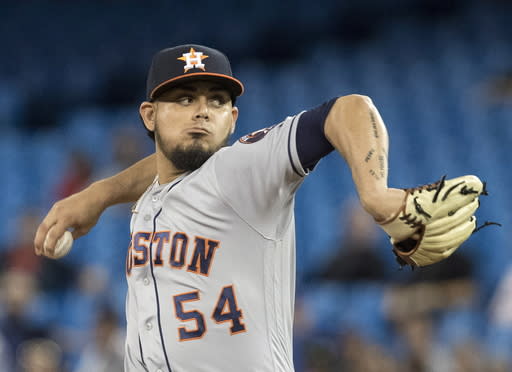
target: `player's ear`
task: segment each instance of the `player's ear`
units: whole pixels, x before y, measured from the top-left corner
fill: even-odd
[[[146,128],[150,131],[154,131],[155,127],[155,122],[156,110],[155,103],[145,101],[141,103],[139,110],[140,115],[143,121]]]
[[[230,134],[233,134],[235,130],[236,126],[236,122],[238,117],[239,112],[237,107],[235,106],[233,106],[232,109],[232,115],[233,119],[232,123],[232,127],[230,131]]]

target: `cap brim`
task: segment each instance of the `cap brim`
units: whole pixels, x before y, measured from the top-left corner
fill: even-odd
[[[222,85],[236,97],[242,95],[244,91],[244,85],[237,79],[227,75],[215,73],[201,72],[191,73],[178,76],[163,82],[153,89],[149,98],[153,99],[164,91],[187,81],[200,80],[212,81]]]

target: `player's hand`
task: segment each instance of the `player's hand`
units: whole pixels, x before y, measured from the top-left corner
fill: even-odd
[[[55,203],[50,210],[37,229],[34,241],[34,247],[36,255],[45,255],[44,243],[46,238],[46,247],[49,255],[54,250],[57,240],[63,235],[66,230],[71,230],[74,239],[87,234],[93,226],[95,226],[102,212],[106,209],[106,205],[101,197],[103,192],[93,185],[80,192],[72,195]]]

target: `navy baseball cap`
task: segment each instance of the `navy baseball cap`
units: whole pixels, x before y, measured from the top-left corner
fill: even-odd
[[[239,97],[243,92],[244,88],[242,83],[233,76],[228,58],[221,52],[215,49],[199,45],[187,44],[161,50],[154,55],[148,74],[146,92],[148,100],[153,100],[164,91],[172,87],[185,82],[199,79],[203,80],[214,81],[222,85],[231,93],[232,97]]]

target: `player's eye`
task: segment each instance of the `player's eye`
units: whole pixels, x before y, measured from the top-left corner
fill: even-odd
[[[219,95],[217,95],[210,98],[210,103],[215,107],[221,107],[227,103],[227,98],[223,96]]]
[[[193,100],[192,97],[188,96],[181,96],[176,99],[176,102],[182,105],[186,106],[191,104]]]

